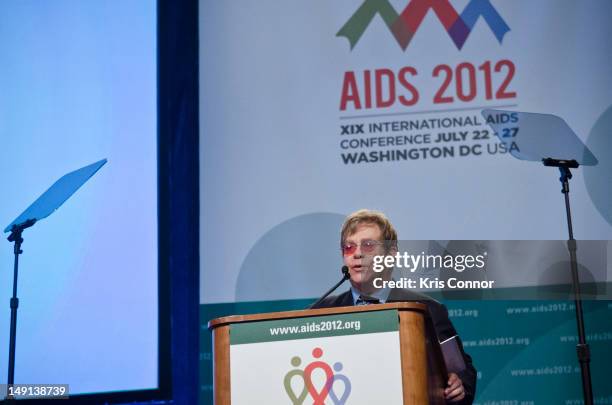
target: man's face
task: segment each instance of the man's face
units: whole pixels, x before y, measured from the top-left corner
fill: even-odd
[[[351,284],[357,289],[365,292],[372,289],[372,280],[377,277],[381,277],[381,273],[375,273],[372,268],[373,257],[377,255],[385,255],[385,250],[382,241],[382,232],[378,225],[374,224],[365,223],[358,225],[353,234],[347,236],[343,244],[345,246],[354,246],[353,252],[348,253],[343,250],[343,259],[344,263],[349,269],[351,280]],[[363,245],[369,245],[370,247],[364,249]]]

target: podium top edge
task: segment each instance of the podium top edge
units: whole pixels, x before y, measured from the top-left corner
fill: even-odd
[[[212,330],[218,327],[236,323],[272,320],[294,318],[300,318],[317,316],[334,315],[349,313],[378,311],[387,310],[409,310],[413,311],[426,312],[427,308],[425,304],[418,302],[396,302],[392,303],[358,306],[352,306],[312,309],[287,311],[266,313],[243,315],[236,315],[226,316],[210,320],[208,323],[208,330]]]

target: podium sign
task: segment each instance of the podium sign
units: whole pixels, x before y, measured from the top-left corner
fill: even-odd
[[[274,403],[301,404],[371,404],[376,403],[403,404],[400,347],[397,310],[342,314],[234,324],[230,326],[230,364],[232,404]]]
[[[216,405],[267,404],[313,404],[317,405],[366,404],[444,405],[443,391],[446,386],[447,373],[433,325],[425,304],[413,302],[401,302],[374,305],[316,309],[260,314],[231,316],[210,320],[209,325],[213,338],[214,398]]]

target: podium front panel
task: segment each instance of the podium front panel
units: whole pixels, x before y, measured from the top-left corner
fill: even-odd
[[[231,403],[235,405],[259,403],[316,404],[403,404],[402,370],[397,310],[378,311],[239,323],[230,325],[230,351]]]

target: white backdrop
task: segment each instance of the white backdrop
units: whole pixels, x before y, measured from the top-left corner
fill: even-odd
[[[564,207],[556,170],[501,154],[459,156],[459,145],[495,148],[496,139],[473,140],[478,131],[488,130],[480,115],[481,108],[501,106],[519,111],[552,113],[561,116],[599,158],[599,167],[578,169],[571,184],[575,234],[578,239],[612,239],[612,206],[610,202],[612,134],[612,53],[610,48],[612,3],[604,0],[490,1],[492,7],[510,28],[500,43],[485,19],[479,17],[461,50],[453,42],[434,11],[429,10],[404,51],[380,15],[375,15],[352,50],[347,39],[336,35],[363,3],[352,1],[316,2],[259,0],[226,3],[202,0],[200,6],[201,303],[318,297],[338,277],[341,260],[338,249],[339,228],[345,215],[361,207],[383,210],[396,225],[401,239],[563,239],[567,238]],[[369,71],[373,87],[376,69],[388,69],[396,77],[405,66],[417,73],[404,76],[420,94],[417,102],[407,107],[397,100],[389,107],[366,107],[365,70]],[[455,150],[455,156],[371,162],[345,163],[346,155],[437,146],[433,142],[440,132],[468,131],[466,140],[441,144]],[[458,117],[468,124],[404,131],[342,135],[342,126],[399,121],[415,121]],[[432,144],[342,149],[342,140],[430,133]],[[359,97],[361,108],[350,102],[340,110],[346,72],[353,72]],[[443,86],[446,73],[433,74],[438,65],[447,65],[454,74],[442,93],[454,101],[436,104],[433,97]],[[473,66],[475,92],[468,102],[458,99],[456,69],[461,66],[461,94],[470,95],[469,65]],[[473,2],[456,0],[449,3],[460,15]],[[486,61],[490,63],[492,97],[486,93]],[[400,14],[411,2],[404,0],[388,2]],[[412,96],[398,78],[394,80],[397,95]],[[390,84],[385,76],[380,87],[382,98],[390,96]],[[508,99],[494,96],[506,78]],[[372,98],[377,88],[370,88]]]

